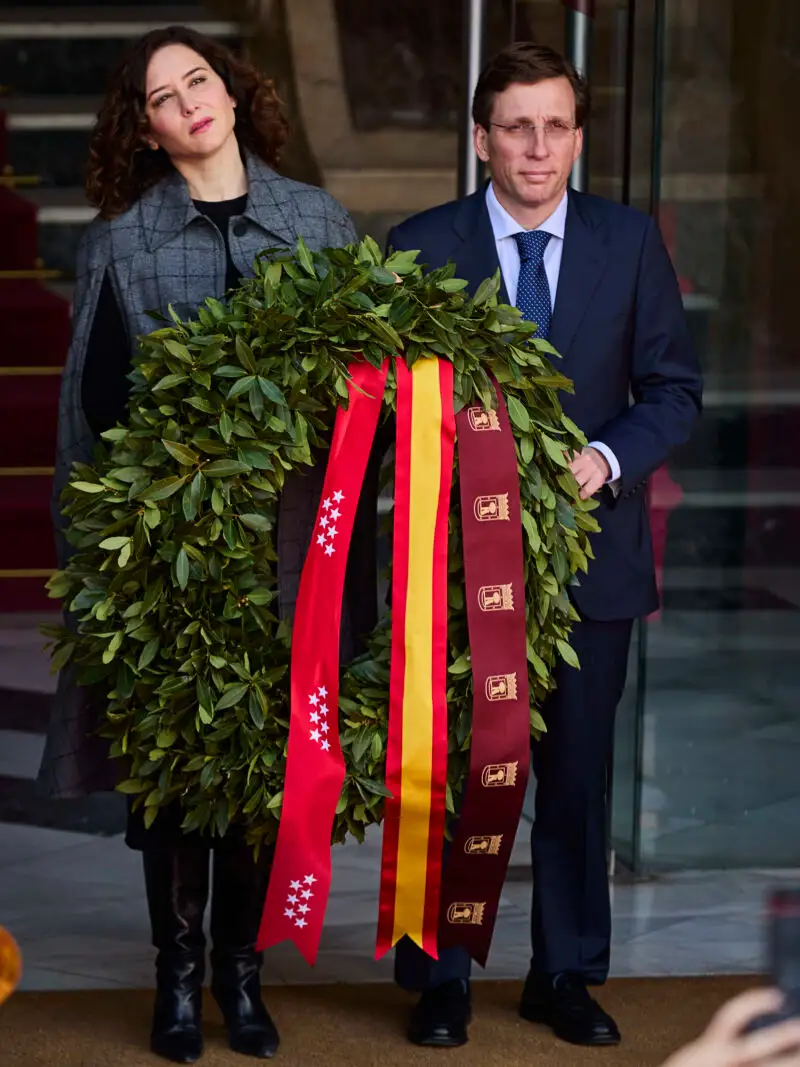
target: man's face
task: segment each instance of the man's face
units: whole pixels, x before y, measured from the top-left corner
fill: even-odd
[[[533,85],[516,83],[510,85],[495,97],[489,130],[477,125],[474,129],[474,145],[479,158],[489,165],[498,197],[513,215],[513,207],[527,211],[557,206],[567,186],[572,166],[581,153],[583,141],[582,130],[575,130],[575,100],[573,90],[567,78],[559,77],[545,80]],[[536,126],[535,130],[504,129],[521,125]]]

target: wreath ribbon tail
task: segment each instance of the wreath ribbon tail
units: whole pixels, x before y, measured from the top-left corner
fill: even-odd
[[[402,358],[396,361],[397,389],[397,422],[392,587],[392,632],[386,786],[391,796],[386,799],[376,959],[380,957],[405,935],[436,959],[446,801],[448,728],[446,699],[448,522],[455,436],[453,405],[453,367],[449,361],[423,358],[409,370]]]
[[[381,408],[388,369],[388,359],[379,369],[364,361],[352,364],[348,407],[338,409],[320,504],[311,543],[302,570],[292,632],[290,721],[283,800],[274,860],[257,941],[258,951],[287,939],[293,941],[309,964],[315,962],[330,888],[332,827],[345,776],[345,766],[339,739],[338,710],[340,625],[347,558],[359,498]]]
[[[470,762],[465,795],[445,873],[441,899],[440,947],[462,945],[478,963],[485,966],[502,889],[525,796],[530,760],[530,705],[528,676],[523,531],[516,446],[503,397],[496,382],[497,408],[490,411],[478,406],[463,409],[457,417],[465,587],[473,685],[473,717]]]

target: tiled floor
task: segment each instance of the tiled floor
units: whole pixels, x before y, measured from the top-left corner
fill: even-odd
[[[47,989],[151,986],[154,976],[138,854],[128,851],[120,837],[102,838],[22,826],[0,825],[0,854],[4,859],[0,888],[0,922],[13,932],[22,946],[25,968],[22,989]],[[769,885],[800,880],[800,871],[679,873],[650,883],[613,886],[614,920],[613,974],[644,975],[758,972],[762,957],[761,903]],[[392,979],[391,958],[373,961],[381,835],[373,834],[364,846],[350,845],[335,850],[333,887],[317,966],[309,968],[291,945],[279,945],[266,954],[264,978],[268,984],[340,981],[380,981]],[[486,977],[523,978],[527,967],[529,883],[521,849],[505,891]]]
[[[55,686],[43,658],[35,618],[0,617],[0,922],[18,938],[25,958],[24,989],[46,989],[151,986],[154,966],[138,855],[127,850],[119,833],[118,818],[101,797],[87,810],[68,816],[53,802],[35,803],[29,795],[41,751],[48,696]],[[675,866],[707,867],[716,850],[725,855],[749,819],[750,844],[782,832],[797,842],[797,747],[800,740],[788,666],[771,657],[749,687],[725,673],[730,664],[707,649],[702,663],[691,643],[676,651],[660,623],[645,719],[643,842],[654,854],[665,855],[670,837]],[[613,975],[643,975],[758,972],[762,962],[762,901],[772,883],[800,883],[800,854],[791,869],[669,871],[648,882],[614,884]],[[392,958],[374,961],[381,834],[373,833],[364,846],[350,845],[334,851],[334,882],[317,966],[309,969],[292,945],[281,945],[267,952],[263,979],[269,983],[391,980]],[[526,817],[517,842],[486,975],[521,979],[527,968],[530,883]],[[620,747],[619,803],[625,794],[624,749]],[[678,672],[670,657],[682,656]]]

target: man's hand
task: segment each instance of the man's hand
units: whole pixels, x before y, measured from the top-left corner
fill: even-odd
[[[593,448],[586,446],[581,453],[572,457],[570,461],[570,469],[579,484],[581,499],[587,499],[592,496],[603,487],[611,476],[611,469],[607,460],[600,452]]]
[[[782,995],[776,990],[759,989],[749,991],[732,999],[720,1009],[699,1039],[678,1052],[665,1063],[662,1067],[800,1067],[800,1018],[749,1033],[745,1032],[748,1026],[760,1017],[778,1011],[782,1002]]]

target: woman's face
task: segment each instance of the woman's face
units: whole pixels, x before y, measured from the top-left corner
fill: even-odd
[[[236,102],[229,94],[223,81],[202,56],[187,46],[180,44],[169,44],[152,56],[147,70],[145,92],[148,129],[145,139],[151,148],[162,148],[173,160],[191,160],[213,155],[233,136]]]

